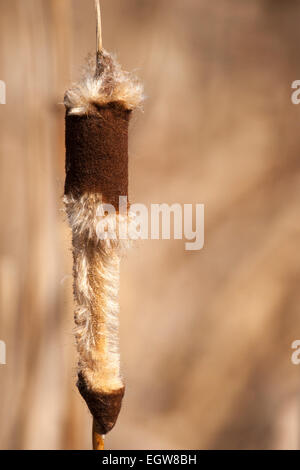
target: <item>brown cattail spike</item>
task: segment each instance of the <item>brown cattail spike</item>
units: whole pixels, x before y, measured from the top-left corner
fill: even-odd
[[[85,194],[101,194],[104,203],[112,204],[117,211],[119,207],[119,196],[128,196],[128,128],[130,116],[130,112],[119,107],[111,105],[98,109],[97,114],[88,116],[66,115],[66,173],[65,194],[79,198]]]
[[[97,24],[97,50],[96,61],[90,61],[81,80],[65,93],[66,116],[66,176],[64,200],[69,221],[72,231],[74,288],[76,339],[79,357],[78,368],[78,388],[94,419],[93,436],[93,448],[99,450],[104,448],[102,436],[111,431],[117,420],[120,411],[125,388],[120,369],[120,358],[118,346],[120,261],[126,242],[117,237],[113,240],[99,237],[97,229],[99,221],[98,209],[101,204],[107,203],[114,207],[116,214],[116,223],[120,223],[124,216],[120,211],[119,196],[128,196],[128,129],[131,112],[140,106],[143,100],[143,88],[138,82],[122,69],[112,56],[102,48],[100,2],[96,0]]]

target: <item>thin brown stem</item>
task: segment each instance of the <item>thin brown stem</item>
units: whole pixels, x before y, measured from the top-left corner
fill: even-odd
[[[99,434],[97,430],[97,426],[95,422],[95,420],[93,420],[93,432],[92,430],[93,436],[93,450],[104,450],[104,437],[100,434]]]
[[[100,0],[95,0],[96,7],[97,21],[97,53],[103,52],[102,51],[103,47],[102,40],[102,30],[101,11]]]
[[[96,34],[97,38],[96,49],[96,77],[99,77],[103,72],[102,58],[103,54],[102,30],[102,24],[101,11],[100,0],[95,0],[96,14],[97,19],[96,26],[97,24],[96,29],[97,33]]]

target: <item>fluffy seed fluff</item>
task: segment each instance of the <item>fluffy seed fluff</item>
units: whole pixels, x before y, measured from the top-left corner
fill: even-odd
[[[91,114],[97,112],[97,106],[104,106],[110,103],[117,103],[125,109],[130,110],[141,107],[144,99],[144,92],[142,84],[131,74],[122,70],[121,67],[113,56],[104,50],[102,53],[102,72],[100,76],[96,76],[96,62],[95,58],[90,56],[83,71],[81,80],[75,84],[66,92],[64,101],[68,114]]]
[[[74,262],[73,273],[74,277],[75,319],[76,328],[75,333],[79,357],[79,370],[85,377],[94,390],[108,391],[117,390],[123,386],[120,371],[120,360],[118,347],[119,313],[119,304],[118,300],[120,276],[120,262],[123,250],[128,242],[121,240],[100,240],[97,236],[97,225],[99,218],[97,210],[102,201],[101,194],[86,194],[78,199],[71,196],[65,196],[64,201],[69,223],[72,229],[73,254]],[[116,223],[120,223],[120,217],[125,217],[118,214]]]

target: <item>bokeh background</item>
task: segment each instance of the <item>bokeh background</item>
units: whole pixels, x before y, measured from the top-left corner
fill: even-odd
[[[300,0],[261,0],[102,0],[104,47],[116,53],[125,70],[133,70],[144,81],[147,97],[144,113],[136,113],[131,124],[130,147],[130,200],[142,203],[205,203],[205,248],[199,252],[186,252],[183,241],[146,241],[138,243],[123,262],[121,294],[121,354],[128,389],[119,421],[105,442],[110,449],[295,449],[300,447],[300,366],[291,365],[291,343],[300,337],[300,252],[299,248],[300,160],[300,108],[291,103],[291,83],[300,77]],[[0,107],[0,337],[7,345],[7,366],[0,366],[0,449],[89,449],[91,445],[91,418],[76,389],[76,354],[72,332],[73,326],[70,233],[62,208],[64,177],[64,90],[77,78],[86,55],[95,50],[95,17],[93,0],[0,0],[0,78],[7,84],[7,104]]]

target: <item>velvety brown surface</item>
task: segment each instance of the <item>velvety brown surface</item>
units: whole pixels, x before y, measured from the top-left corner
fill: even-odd
[[[128,128],[130,112],[114,104],[98,109],[98,114],[86,116],[66,115],[66,171],[65,194],[78,197],[87,192],[99,193],[103,194],[103,202],[112,204],[117,210],[119,205],[119,196],[127,196],[128,192]]]
[[[114,426],[117,420],[121,407],[123,398],[125,391],[125,387],[110,393],[104,393],[96,392],[89,388],[83,375],[79,372],[77,385],[79,392],[86,402],[91,413],[96,423],[97,431],[100,434],[107,434]]]

